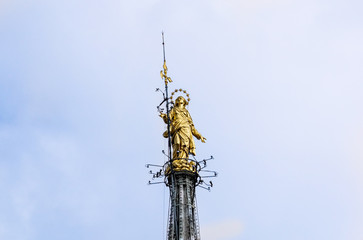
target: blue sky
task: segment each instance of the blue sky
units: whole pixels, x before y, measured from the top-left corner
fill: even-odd
[[[0,240],[85,239],[162,239],[165,235],[168,190],[162,186],[146,186],[149,176],[144,164],[164,162],[161,150],[167,145],[162,136],[165,126],[155,110],[162,97],[153,90],[164,85],[158,74],[162,67],[161,30],[165,31],[169,73],[174,81],[169,87],[187,89],[191,96],[189,111],[197,128],[207,139],[207,144],[197,143],[197,157],[201,159],[213,155],[216,159],[208,165],[220,173],[211,192],[198,189],[198,203],[202,237],[208,240],[323,240],[361,240],[363,236],[363,109],[363,75],[361,68],[363,61],[362,1],[324,0],[265,0],[243,1],[232,0],[168,1],[156,0],[120,1],[112,0],[96,1],[2,0],[0,7]]]

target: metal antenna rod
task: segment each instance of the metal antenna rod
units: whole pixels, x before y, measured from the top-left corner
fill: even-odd
[[[168,147],[169,159],[171,171],[171,187],[170,196],[172,203],[173,201],[176,206],[176,198],[175,183],[176,181],[174,173],[173,165],[173,161],[171,149],[172,148],[170,126],[169,106],[168,87],[168,81],[171,81],[169,77],[167,77],[167,70],[165,53],[165,49],[164,32],[162,32],[162,36],[163,54],[164,62],[163,69],[164,67],[165,88],[166,109],[167,115],[167,121],[168,141]],[[174,212],[174,224],[175,228],[176,240],[179,240],[179,227],[176,212]]]
[[[164,63],[166,60],[165,53],[165,49],[164,36],[164,32],[162,32],[162,39],[163,51],[163,55]]]
[[[167,118],[167,122],[168,140],[168,147],[169,159],[170,163],[172,161],[171,148],[171,140],[170,125],[169,108],[168,89],[167,79],[165,79],[165,94],[166,104]],[[163,48],[164,70],[165,78],[167,78],[166,74],[167,69],[166,64],[165,49],[164,32],[162,32],[162,42]],[[172,168],[172,163],[171,165],[171,170]]]

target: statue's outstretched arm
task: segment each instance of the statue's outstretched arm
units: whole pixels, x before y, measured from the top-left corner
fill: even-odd
[[[198,132],[194,126],[195,125],[191,125],[192,133],[197,139],[202,141],[204,144],[206,140],[206,138],[205,138]]]
[[[163,113],[159,113],[161,114],[159,115],[164,121],[166,125],[168,123],[168,119],[167,114]],[[172,119],[175,113],[174,114],[174,109],[171,109],[170,113],[169,111],[169,115],[170,119]]]
[[[161,112],[159,116],[163,119],[166,124],[168,123],[168,121],[167,114],[162,113]]]

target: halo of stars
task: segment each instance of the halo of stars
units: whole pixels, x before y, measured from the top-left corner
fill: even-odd
[[[176,89],[171,93],[170,100],[171,98],[171,103],[174,104],[173,98],[175,93],[180,92],[180,93],[184,93],[185,94],[187,98],[187,102],[186,105],[188,105],[190,101],[189,93],[185,90],[181,89]]]

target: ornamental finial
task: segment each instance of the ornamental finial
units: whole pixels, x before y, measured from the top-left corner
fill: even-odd
[[[169,83],[167,82],[172,82],[171,78],[167,76],[167,73],[168,69],[166,65],[165,50],[164,33],[163,31],[162,33],[162,37],[163,53],[164,59],[163,70],[160,71],[161,78],[164,79],[165,83],[166,86]]]

